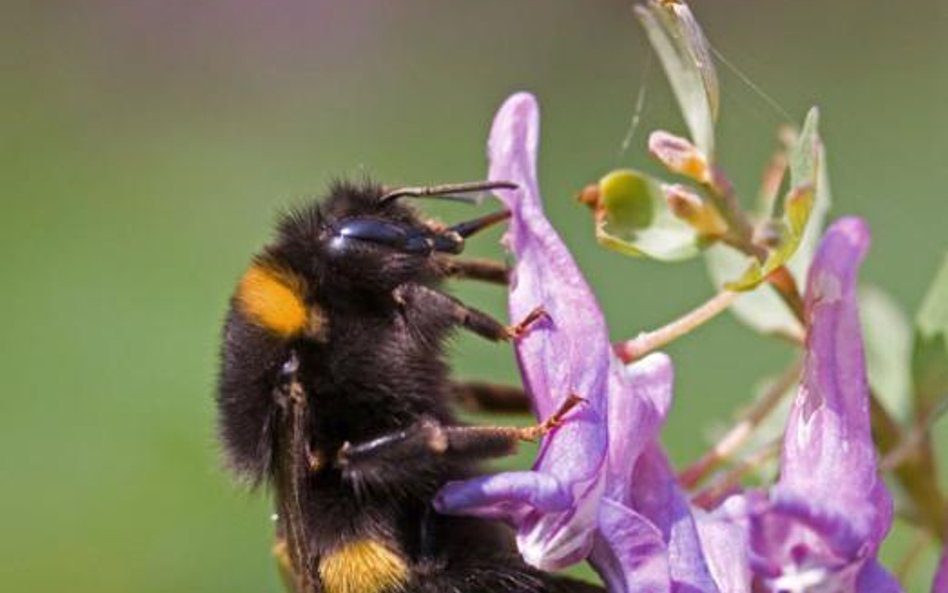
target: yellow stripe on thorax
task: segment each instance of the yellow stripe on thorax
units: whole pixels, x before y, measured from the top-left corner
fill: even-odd
[[[240,281],[235,298],[240,310],[253,322],[283,337],[290,337],[303,333],[319,333],[323,319],[318,311],[310,311],[304,301],[304,283],[300,278],[290,272],[274,268],[262,263],[256,263],[249,268]]]
[[[380,542],[370,539],[361,539],[347,544],[322,558],[319,564],[319,575],[326,593],[381,593],[385,591],[396,591],[402,589],[408,578],[408,568],[401,556]]]

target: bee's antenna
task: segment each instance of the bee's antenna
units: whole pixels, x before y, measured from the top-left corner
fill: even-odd
[[[473,204],[479,201],[477,197],[454,194],[462,194],[499,189],[517,189],[519,185],[508,181],[478,181],[462,183],[415,187],[403,187],[389,191],[382,196],[379,201],[383,204],[401,197],[432,198],[459,201]]]

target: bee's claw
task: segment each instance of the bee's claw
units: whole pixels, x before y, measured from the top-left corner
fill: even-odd
[[[542,306],[537,306],[522,320],[519,323],[506,327],[507,339],[512,340],[517,339],[525,335],[533,325],[542,319],[548,317],[548,315]]]
[[[521,434],[521,439],[529,441],[537,441],[565,423],[565,416],[574,408],[578,405],[585,402],[587,400],[572,392],[560,406],[555,413],[539,424],[522,429]]]

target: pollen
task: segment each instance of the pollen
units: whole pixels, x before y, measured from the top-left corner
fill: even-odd
[[[319,564],[319,575],[326,593],[378,593],[399,591],[403,589],[408,577],[408,568],[400,555],[382,543],[372,539],[361,539],[346,544],[322,558]]]
[[[311,328],[312,322],[311,316],[303,299],[303,281],[294,274],[258,263],[250,267],[240,281],[235,298],[240,310],[253,322],[283,337],[291,337],[305,332]]]

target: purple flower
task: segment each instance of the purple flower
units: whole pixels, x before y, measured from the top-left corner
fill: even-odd
[[[877,550],[891,523],[892,501],[877,471],[875,451],[870,432],[869,397],[856,300],[857,272],[869,246],[869,231],[860,219],[847,218],[837,221],[824,236],[810,270],[806,295],[808,337],[803,379],[790,414],[784,439],[780,478],[768,492],[755,491],[726,500],[718,514],[730,516],[747,529],[754,578],[760,589],[778,592],[806,591],[886,593],[900,591],[899,583],[876,562]]]
[[[541,304],[549,316],[517,342],[517,355],[524,381],[542,419],[552,414],[567,395],[575,392],[586,400],[585,405],[571,413],[564,425],[544,441],[532,471],[504,473],[447,485],[436,498],[435,505],[442,512],[504,518],[517,527],[519,549],[528,563],[552,571],[589,558],[614,593],[747,591],[741,527],[706,515],[696,518],[656,440],[671,402],[673,369],[667,357],[658,353],[624,369],[612,351],[602,312],[570,254],[542,212],[535,171],[539,121],[536,103],[532,96],[518,93],[507,100],[496,116],[489,141],[490,178],[517,182],[519,190],[499,192],[513,215],[506,243],[517,259],[510,296],[510,316],[517,320]]]
[[[583,397],[586,403],[570,413],[568,421],[543,443],[532,471],[505,473],[447,486],[435,501],[441,511],[507,518],[518,527],[518,545],[527,562],[552,571],[585,559],[590,550],[605,479],[608,434],[605,429],[607,392],[617,389],[622,367],[610,355],[604,318],[567,249],[543,214],[535,176],[535,162],[538,139],[538,112],[533,96],[518,93],[507,100],[496,116],[489,138],[490,178],[513,181],[519,185],[519,190],[498,192],[513,215],[505,242],[518,259],[511,278],[510,318],[521,319],[540,304],[549,316],[518,341],[516,352],[525,384],[540,418],[549,417],[572,392]]]

